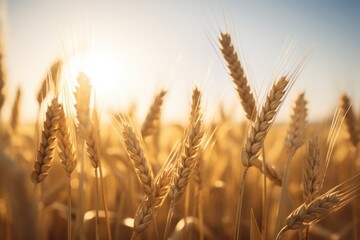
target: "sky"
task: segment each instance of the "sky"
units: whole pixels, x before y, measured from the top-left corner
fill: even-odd
[[[242,1],[218,0],[214,1],[196,0],[172,1],[158,0],[150,1],[80,0],[76,1],[22,0],[1,1],[1,18],[5,25],[3,30],[8,83],[8,95],[5,112],[9,112],[17,87],[21,86],[24,94],[21,117],[29,122],[36,119],[37,107],[36,94],[49,67],[59,56],[73,63],[69,78],[76,78],[78,69],[88,73],[96,90],[97,102],[105,115],[111,111],[124,111],[132,102],[137,101],[139,117],[143,118],[156,92],[163,88],[168,89],[164,109],[164,120],[177,121],[186,119],[190,104],[191,92],[196,83],[204,93],[204,108],[209,119],[215,117],[218,105],[222,103],[236,118],[245,118],[231,79],[219,51],[218,37],[221,31],[229,31],[233,37],[234,43],[241,56],[250,82],[260,103],[272,80],[272,75],[284,57],[283,50],[292,49],[287,58],[295,62],[310,52],[309,59],[284,104],[278,118],[285,121],[289,118],[292,100],[299,92],[304,91],[308,102],[310,120],[320,120],[333,110],[342,92],[347,92],[355,102],[360,102],[358,95],[360,88],[360,4],[355,1]],[[71,60],[81,53],[81,62]]]

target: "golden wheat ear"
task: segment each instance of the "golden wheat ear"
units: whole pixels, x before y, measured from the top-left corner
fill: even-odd
[[[31,179],[35,185],[43,181],[46,177],[52,164],[54,157],[56,144],[57,134],[59,126],[60,112],[61,107],[56,96],[52,101],[46,112],[46,118],[44,122],[41,137],[40,144],[38,150],[37,155],[31,175]]]
[[[70,177],[70,176],[75,168],[77,163],[77,156],[75,148],[75,143],[73,139],[74,134],[71,134],[70,130],[69,125],[66,118],[63,106],[61,105],[60,104],[59,122],[59,126],[57,138],[58,146],[58,151],[61,163],[68,177]]]
[[[302,93],[296,98],[291,117],[291,121],[290,124],[285,140],[285,146],[290,155],[293,155],[298,148],[299,148],[305,143],[306,139],[306,132],[307,114],[307,110],[306,106],[307,102],[305,99],[305,97],[304,93]]]
[[[154,185],[154,181],[153,172],[149,161],[146,154],[144,144],[140,140],[134,129],[132,125],[124,121],[121,132],[122,136],[122,140],[125,148],[132,163],[137,176],[141,184],[146,195],[152,198],[153,191]]]
[[[320,150],[318,141],[319,141],[317,136],[314,137],[314,138],[309,141],[309,144],[307,156],[304,169],[303,186],[304,186],[303,197],[305,203],[309,203],[315,199],[318,195],[320,190],[320,182],[321,184],[320,175],[320,169],[321,165],[320,156]]]
[[[340,99],[340,106],[341,112],[345,119],[345,123],[349,137],[350,141],[356,149],[360,139],[359,136],[359,131],[358,124],[352,105],[350,98],[345,94],[343,94]]]
[[[46,76],[42,82],[41,86],[37,94],[37,99],[39,106],[40,106],[50,91],[50,89],[54,89],[57,90],[62,68],[63,63],[62,60],[56,60],[51,66]]]
[[[252,93],[246,76],[237,54],[231,41],[231,37],[229,33],[221,33],[219,40],[221,45],[220,49],[226,62],[231,76],[236,87],[236,89],[240,98],[241,103],[246,114],[246,116],[250,121],[256,114],[256,104],[255,99]]]
[[[286,224],[281,230],[278,234],[276,239],[280,239],[281,235],[285,232],[289,230],[293,230],[302,229],[317,222],[321,220],[328,215],[340,209],[346,205],[354,199],[360,195],[360,173],[354,177],[343,183],[337,186],[320,196],[316,198],[308,204],[304,203],[296,209],[288,216],[286,220]]]
[[[160,125],[160,122],[161,112],[163,104],[163,100],[166,94],[166,90],[161,90],[155,97],[153,102],[149,110],[145,120],[141,128],[141,133],[143,137],[144,138],[153,134],[156,132]]]
[[[16,133],[19,122],[19,109],[20,111],[21,102],[22,92],[20,87],[18,87],[16,94],[15,100],[12,107],[11,111],[10,122],[10,126],[13,132]]]
[[[77,80],[79,85],[78,86],[75,93],[76,102],[75,106],[77,115],[77,132],[81,139],[86,139],[91,126],[90,115],[90,103],[91,89],[92,87],[90,83],[90,79],[83,73],[79,73]]]

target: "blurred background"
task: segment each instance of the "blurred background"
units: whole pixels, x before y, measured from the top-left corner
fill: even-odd
[[[235,38],[236,47],[240,50],[249,77],[260,99],[270,82],[272,74],[279,64],[283,52],[291,46],[293,59],[300,59],[312,48],[310,60],[292,89],[291,96],[304,90],[309,100],[310,120],[322,120],[337,104],[339,94],[346,90],[355,102],[359,102],[360,78],[360,3],[356,1],[287,1],[283,0],[262,2],[248,1],[208,1],[202,0],[169,1],[159,0],[149,1],[81,0],[75,1],[21,0],[1,1],[1,34],[7,78],[7,93],[10,100],[5,103],[4,116],[8,116],[18,85],[23,87],[23,103],[20,116],[26,121],[35,121],[37,110],[36,94],[51,64],[59,57],[67,61],[71,78],[76,78],[77,71],[86,71],[96,89],[97,101],[104,113],[114,110],[123,110],[134,101],[137,101],[139,117],[144,116],[155,93],[162,87],[170,90],[165,102],[164,117],[166,121],[175,122],[185,120],[193,85],[197,84],[203,89],[207,104],[207,117],[214,117],[216,109],[221,102],[239,118],[244,118],[236,93],[223,60],[219,57],[218,40],[220,31],[230,31]],[[290,104],[294,97],[288,97],[278,119],[288,121]]]

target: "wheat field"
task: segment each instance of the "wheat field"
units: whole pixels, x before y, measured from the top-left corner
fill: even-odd
[[[111,122],[102,122],[100,114],[103,110],[96,102],[95,92],[86,73],[79,72],[76,79],[67,79],[63,74],[67,60],[57,60],[44,70],[45,77],[37,93],[32,93],[38,104],[38,122],[30,124],[21,120],[21,101],[24,89],[19,88],[14,100],[8,100],[5,88],[6,84],[5,63],[0,54],[0,108],[9,103],[12,107],[10,121],[0,120],[0,239],[198,239],[202,240],[227,239],[359,239],[360,209],[358,197],[360,193],[359,156],[359,114],[352,106],[352,101],[346,93],[340,96],[334,111],[328,118],[318,122],[309,122],[307,93],[290,91],[307,61],[308,54],[291,68],[275,74],[263,99],[257,98],[229,33],[222,32],[218,34],[218,50],[229,73],[224,79],[231,79],[238,97],[237,108],[242,109],[243,117],[240,122],[221,105],[209,107],[216,109],[216,115],[210,120],[205,117],[207,107],[202,100],[204,88],[193,86],[191,99],[181,99],[190,103],[187,110],[186,122],[182,124],[170,124],[162,121],[163,107],[170,93],[164,88],[155,93],[145,118],[141,120],[136,113],[136,108],[129,100],[127,112],[111,112]],[[286,98],[293,99],[293,106],[287,123],[277,123],[276,118]]]

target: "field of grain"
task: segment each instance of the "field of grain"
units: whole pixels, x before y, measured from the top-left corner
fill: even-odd
[[[88,76],[80,71],[76,79],[67,79],[63,74],[67,66],[66,60],[57,60],[44,72],[46,76],[38,93],[32,93],[38,102],[38,121],[31,124],[22,122],[20,117],[23,89],[18,90],[15,99],[8,100],[5,89],[6,83],[5,64],[0,55],[0,108],[5,104],[12,105],[10,121],[0,120],[0,239],[209,239],[356,239],[360,236],[359,225],[360,209],[358,197],[360,193],[359,156],[359,114],[352,106],[352,101],[347,95],[335,96],[339,102],[331,116],[320,122],[308,122],[307,92],[299,92],[294,95],[288,94],[308,59],[308,54],[291,68],[276,73],[270,81],[266,96],[262,100],[257,98],[248,80],[229,33],[223,32],[219,34],[218,50],[229,73],[232,80],[239,99],[237,107],[243,109],[243,119],[239,121],[221,105],[210,107],[217,110],[212,120],[205,119],[206,109],[202,100],[203,89],[193,85],[192,99],[181,99],[189,103],[185,124],[171,124],[162,122],[163,105],[170,93],[165,89],[155,92],[145,119],[137,118],[136,107],[129,102],[128,111],[111,113],[112,121],[103,123],[99,113],[103,111],[98,104]],[[286,97],[294,100],[292,113],[287,123],[276,123],[276,117]]]

